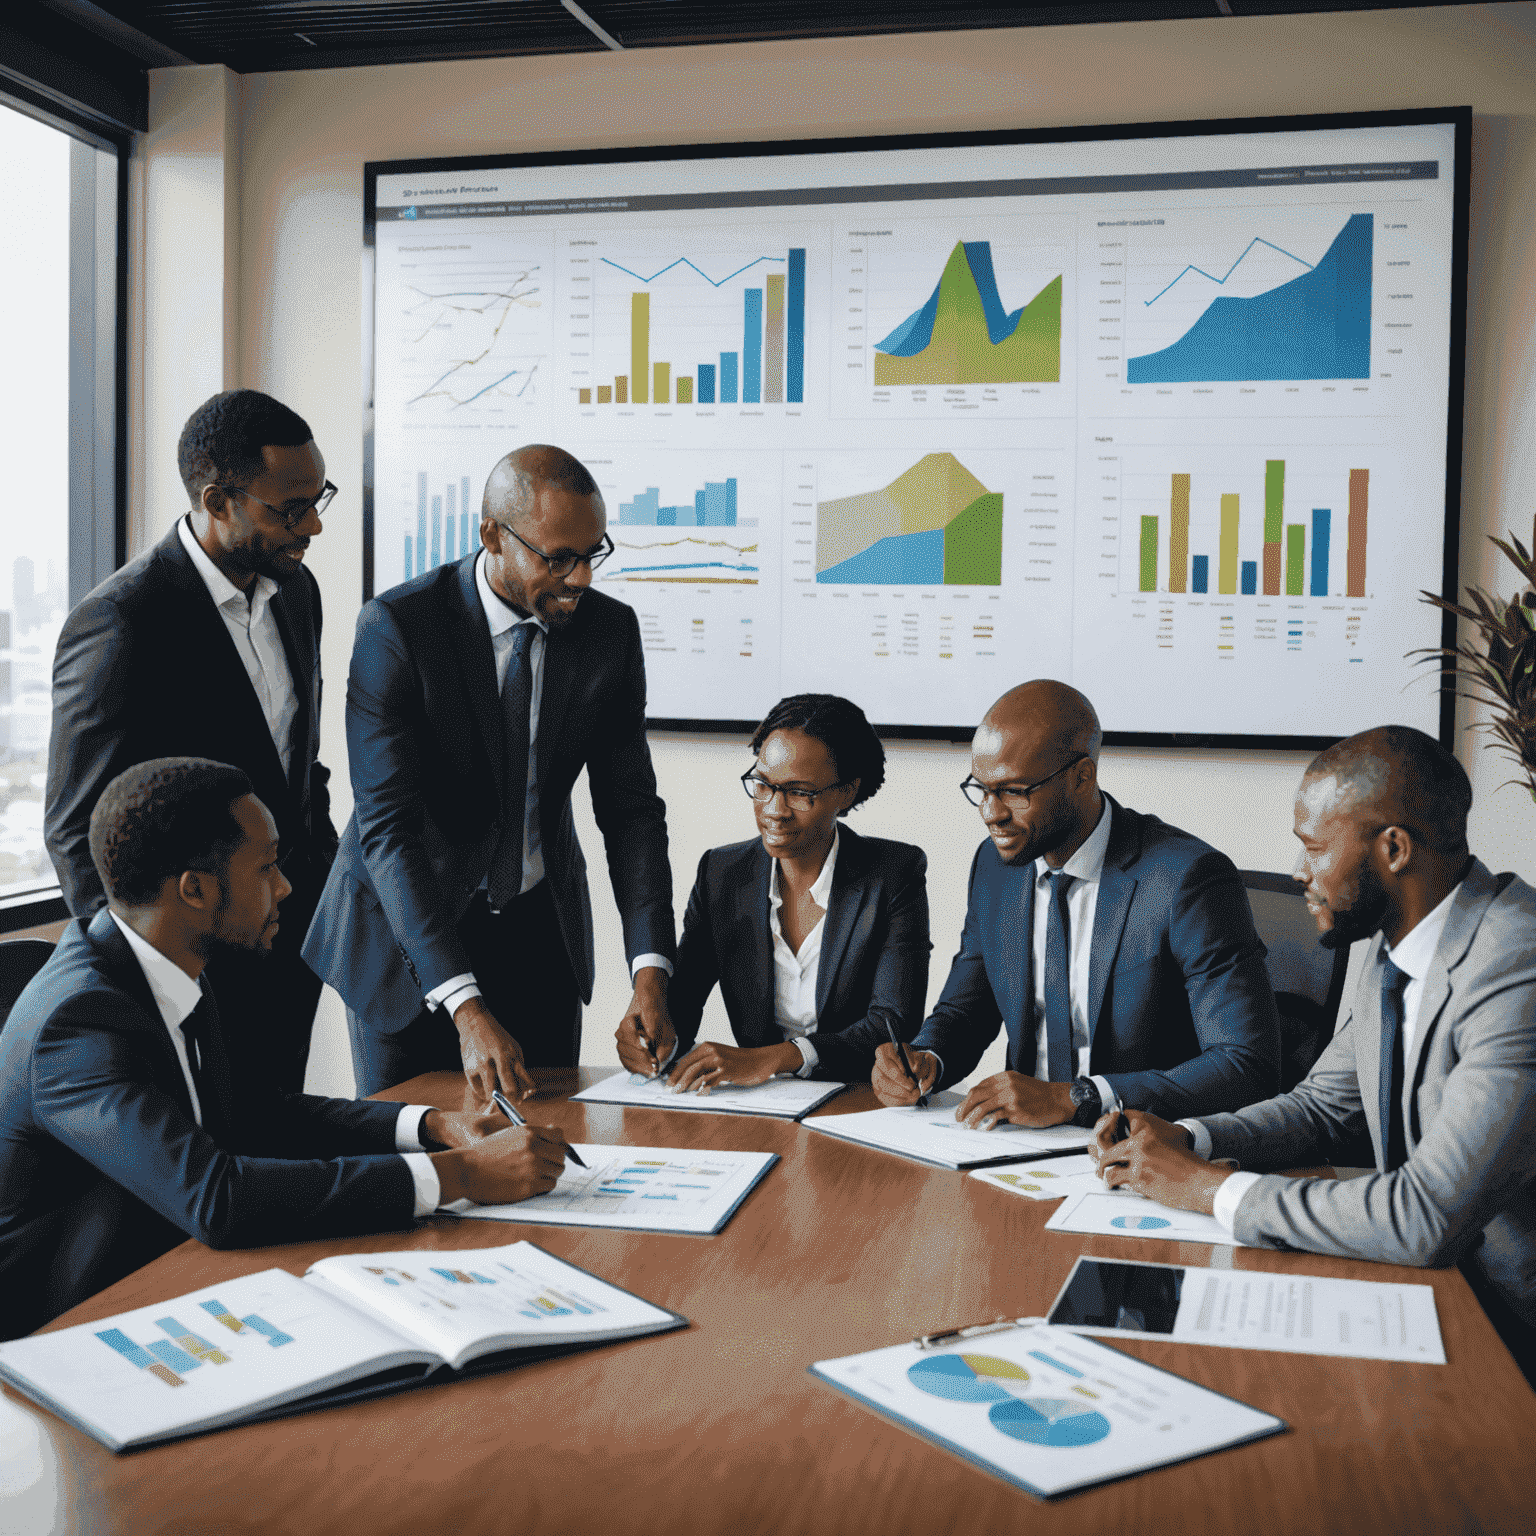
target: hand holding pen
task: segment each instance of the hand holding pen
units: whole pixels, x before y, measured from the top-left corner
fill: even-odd
[[[496,1105],[514,1126],[523,1128],[528,1125],[524,1118],[499,1089],[493,1089],[492,1098]],[[586,1168],[587,1166],[575,1151],[567,1144],[564,1148],[565,1157],[578,1167]]]
[[[927,1108],[929,1101],[928,1095],[905,1047],[897,1034],[894,1022],[889,1013],[881,1010],[890,1045],[890,1053],[882,1045],[877,1056],[872,1082],[877,1098],[887,1106],[909,1103],[909,1092],[916,1090],[916,1107]],[[893,1059],[900,1066],[901,1076],[897,1076],[891,1065]]]

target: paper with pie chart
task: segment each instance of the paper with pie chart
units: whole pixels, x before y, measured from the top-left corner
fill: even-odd
[[[969,1176],[1011,1194],[1037,1201],[1053,1201],[1085,1193],[1104,1193],[1105,1188],[1097,1173],[1096,1160],[1090,1153],[1055,1158],[1035,1164],[1025,1163],[973,1169]]]
[[[1049,1231],[1220,1244],[1233,1247],[1246,1246],[1212,1216],[1178,1210],[1136,1195],[1118,1193],[1101,1188],[1097,1191],[1087,1190],[1068,1198],[1044,1224]]]
[[[947,1349],[925,1351],[910,1343],[813,1365],[813,1374],[906,1427],[1038,1496],[1047,1498],[1277,1432],[1284,1422],[1078,1335],[1047,1326],[1009,1330]]]

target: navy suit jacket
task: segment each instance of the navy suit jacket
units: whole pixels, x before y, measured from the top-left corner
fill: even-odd
[[[245,1247],[408,1226],[416,1199],[410,1169],[393,1151],[399,1105],[280,1095],[240,1065],[254,1043],[211,1037],[204,1058],[203,1125],[197,1124],[173,1043],[143,973],[127,942],[105,909],[90,922],[71,921],[50,960],[22,993],[0,1034],[0,1293],[6,1297],[0,1336],[24,1334],[191,1236],[214,1247]]]
[[[820,1059],[814,1077],[853,1083],[870,1077],[877,1045],[888,1039],[884,1018],[888,1012],[902,1040],[914,1034],[925,1006],[930,949],[925,856],[920,848],[898,842],[860,836],[843,824],[823,934],[816,985],[817,1029],[812,1040]],[[682,1052],[695,1043],[704,1003],[718,981],[736,1042],[746,1048],[778,1044],[785,1039],[775,1020],[774,952],[768,917],[773,860],[758,839],[711,850],[702,857],[686,912],[675,972],[669,991],[669,1008]]]
[[[426,993],[472,968],[456,928],[491,864],[507,814],[521,818],[522,808],[504,804],[504,732],[493,650],[470,556],[404,583],[366,604],[359,616],[348,684],[347,733],[355,807],[303,949],[304,958],[373,1029],[396,1033],[420,1013]],[[590,1001],[594,971],[591,903],[569,799],[576,779],[586,769],[629,956],[674,953],[674,923],[664,804],[658,795],[645,732],[645,675],[638,622],[632,608],[589,589],[569,624],[546,635],[536,757],[543,864],[562,935],[583,998]]]
[[[329,771],[319,761],[321,602],[316,578],[302,566],[270,601],[298,701],[290,764],[280,762],[262,708],[223,620],[174,527],[161,542],[94,588],[68,616],[55,651],[45,822],[46,844],[71,914],[82,918],[105,906],[107,899],[89,853],[89,819],[100,794],[116,775],[141,761],[166,756],[201,756],[244,769],[278,826],[283,870],[297,887],[310,874],[317,886],[337,842],[329,811]]]
[[[1121,806],[1105,795],[1113,820],[1097,898],[1089,976],[1090,1071],[1106,1077],[1123,1103],[1171,1119],[1240,1108],[1279,1091],[1279,1023],[1264,956],[1239,874],[1228,857],[1186,832]],[[944,1083],[956,1083],[973,1071],[1002,1023],[1009,1034],[1008,1068],[1028,1075],[1034,1073],[1036,1029],[1032,945],[1035,865],[1005,866],[989,838],[974,856],[962,943],[938,1003],[913,1044],[933,1051],[944,1061]]]

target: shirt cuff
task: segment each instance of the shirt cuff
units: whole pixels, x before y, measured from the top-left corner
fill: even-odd
[[[1189,1131],[1192,1140],[1191,1149],[1199,1158],[1209,1161],[1213,1148],[1210,1133],[1198,1119],[1181,1119],[1175,1123]]]
[[[403,1153],[403,1158],[411,1174],[414,1187],[414,1199],[413,1218],[420,1219],[432,1214],[440,1204],[441,1188],[439,1178],[430,1156],[422,1152]]]
[[[1238,1206],[1246,1192],[1262,1177],[1259,1173],[1238,1171],[1231,1174],[1216,1191],[1213,1201],[1213,1216],[1227,1231],[1235,1236],[1235,1220]]]
[[[1089,1079],[1098,1090],[1101,1102],[1101,1113],[1116,1112],[1122,1107],[1118,1097],[1108,1079],[1102,1076],[1094,1076]]]
[[[420,1153],[426,1150],[421,1135],[421,1128],[425,1117],[431,1106],[408,1105],[402,1107],[396,1122],[395,1133],[395,1150],[402,1153]]]
[[[664,956],[654,953],[648,953],[637,956],[631,963],[631,974],[632,980],[641,968],[655,967],[663,969],[669,978],[673,975],[673,963]]]
[[[808,1078],[819,1063],[819,1054],[808,1038],[804,1037],[795,1037],[794,1042],[803,1059],[803,1065],[793,1074],[798,1078]]]
[[[934,1081],[935,1088],[930,1091],[937,1091],[937,1084],[943,1081],[945,1074],[944,1064],[936,1051],[928,1049],[926,1053],[933,1056],[937,1064],[937,1069]]]
[[[429,1008],[446,1010],[451,1017],[453,1010],[468,998],[482,996],[473,973],[463,973],[446,981],[426,995],[424,1001]]]

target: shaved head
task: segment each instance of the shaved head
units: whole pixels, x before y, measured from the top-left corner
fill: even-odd
[[[1009,690],[990,707],[978,729],[978,736],[984,732],[1007,737],[1027,736],[1032,750],[1053,749],[1064,759],[1080,754],[1097,762],[1102,744],[1102,731],[1095,709],[1085,695],[1068,685],[1050,678],[1030,681]]]
[[[482,515],[510,527],[522,526],[533,513],[539,488],[548,487],[582,497],[599,495],[597,484],[585,466],[567,451],[553,445],[529,444],[509,452],[494,467],[488,479],[483,496]]]

